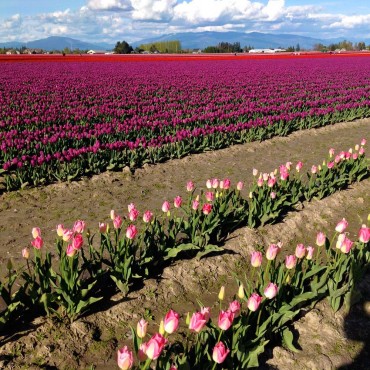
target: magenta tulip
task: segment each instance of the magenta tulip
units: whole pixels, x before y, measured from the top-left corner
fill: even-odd
[[[348,223],[344,217],[336,226],[335,229],[338,233],[343,233],[347,227],[348,225]]]
[[[82,249],[81,248],[83,244],[83,238],[81,234],[76,234],[73,239],[72,242],[72,247],[76,250]]]
[[[162,335],[156,332],[146,344],[145,353],[148,358],[152,360],[154,360],[158,358],[161,354],[167,341],[165,337]]]
[[[180,208],[182,204],[182,198],[180,196],[176,196],[174,199],[174,207],[176,208]]]
[[[121,217],[118,215],[117,214],[113,221],[113,225],[115,229],[119,229],[122,225],[123,221]]]
[[[206,215],[210,214],[212,210],[212,204],[211,204],[208,203],[204,204],[202,208],[202,212]]]
[[[152,220],[154,215],[153,214],[151,211],[148,210],[144,212],[143,217],[143,221],[146,223],[150,223]]]
[[[218,318],[218,325],[220,329],[225,330],[229,329],[234,319],[234,313],[228,310],[226,311],[221,310],[221,311]]]
[[[37,249],[41,249],[43,245],[43,239],[39,236],[37,236],[31,243],[34,248]]]

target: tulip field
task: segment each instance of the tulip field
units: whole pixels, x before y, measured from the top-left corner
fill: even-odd
[[[344,337],[337,327],[328,330],[328,319],[342,323],[350,339],[350,315],[354,306],[355,328],[366,327],[366,317],[361,321],[361,305],[369,293],[361,284],[368,278],[370,259],[370,214],[368,141],[370,109],[370,58],[365,55],[313,55],[292,56],[141,56],[73,57],[39,56],[0,58],[0,231],[0,368],[7,370],[27,368],[122,370],[240,370],[270,365],[291,370],[304,363],[310,368],[336,368],[349,361],[359,369],[366,368],[366,351]],[[307,346],[305,330],[310,333]]]
[[[233,144],[265,139],[277,135],[286,135],[296,130],[322,126],[369,116],[370,65],[368,57],[349,57],[285,59],[196,60],[185,62],[167,60],[159,62],[141,61],[120,63],[107,61],[87,63],[68,61],[1,62],[0,139],[0,162],[5,189],[12,190],[59,181],[68,181],[110,170],[115,171],[127,167],[133,170],[147,163],[156,163],[194,153],[222,148]]]

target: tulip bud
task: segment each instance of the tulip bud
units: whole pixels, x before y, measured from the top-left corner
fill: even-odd
[[[240,299],[244,299],[245,295],[244,287],[243,284],[240,284],[238,291],[238,296]]]
[[[224,300],[225,294],[225,287],[223,286],[221,286],[218,296],[219,300],[222,301]]]
[[[165,321],[161,320],[159,328],[159,334],[164,335],[165,332],[164,327],[164,322]]]
[[[26,259],[29,259],[30,253],[30,251],[28,247],[26,247],[22,249],[22,257]]]
[[[185,322],[188,327],[190,323],[190,312],[188,312],[186,317],[186,321]]]

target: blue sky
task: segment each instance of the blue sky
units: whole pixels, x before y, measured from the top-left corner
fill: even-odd
[[[344,1],[316,0],[170,0],[0,0],[0,41],[29,41],[50,36],[66,36],[92,42],[108,42],[113,44],[120,40],[131,42],[168,33],[206,31],[222,31],[288,33],[319,38],[334,38],[339,37],[357,41],[370,38],[370,0]]]

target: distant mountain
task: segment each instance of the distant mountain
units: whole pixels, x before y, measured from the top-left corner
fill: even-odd
[[[20,48],[23,46],[34,49],[42,49],[46,51],[59,50],[63,50],[64,48],[86,50],[94,49],[95,50],[112,50],[115,46],[105,43],[94,43],[86,42],[71,38],[67,37],[52,36],[47,38],[26,42],[10,42],[0,43],[0,47],[13,48]]]
[[[299,44],[301,48],[308,49],[312,49],[315,44],[321,43],[325,45],[339,42],[344,40],[344,38],[326,39],[322,39],[289,34],[274,34],[254,32],[249,33],[235,32],[192,32],[168,34],[157,37],[149,38],[131,44],[135,47],[141,44],[145,44],[164,41],[179,40],[183,49],[203,49],[208,46],[215,46],[222,42],[230,42],[228,43],[240,42],[242,48],[246,46],[250,46],[254,48],[287,48]]]

